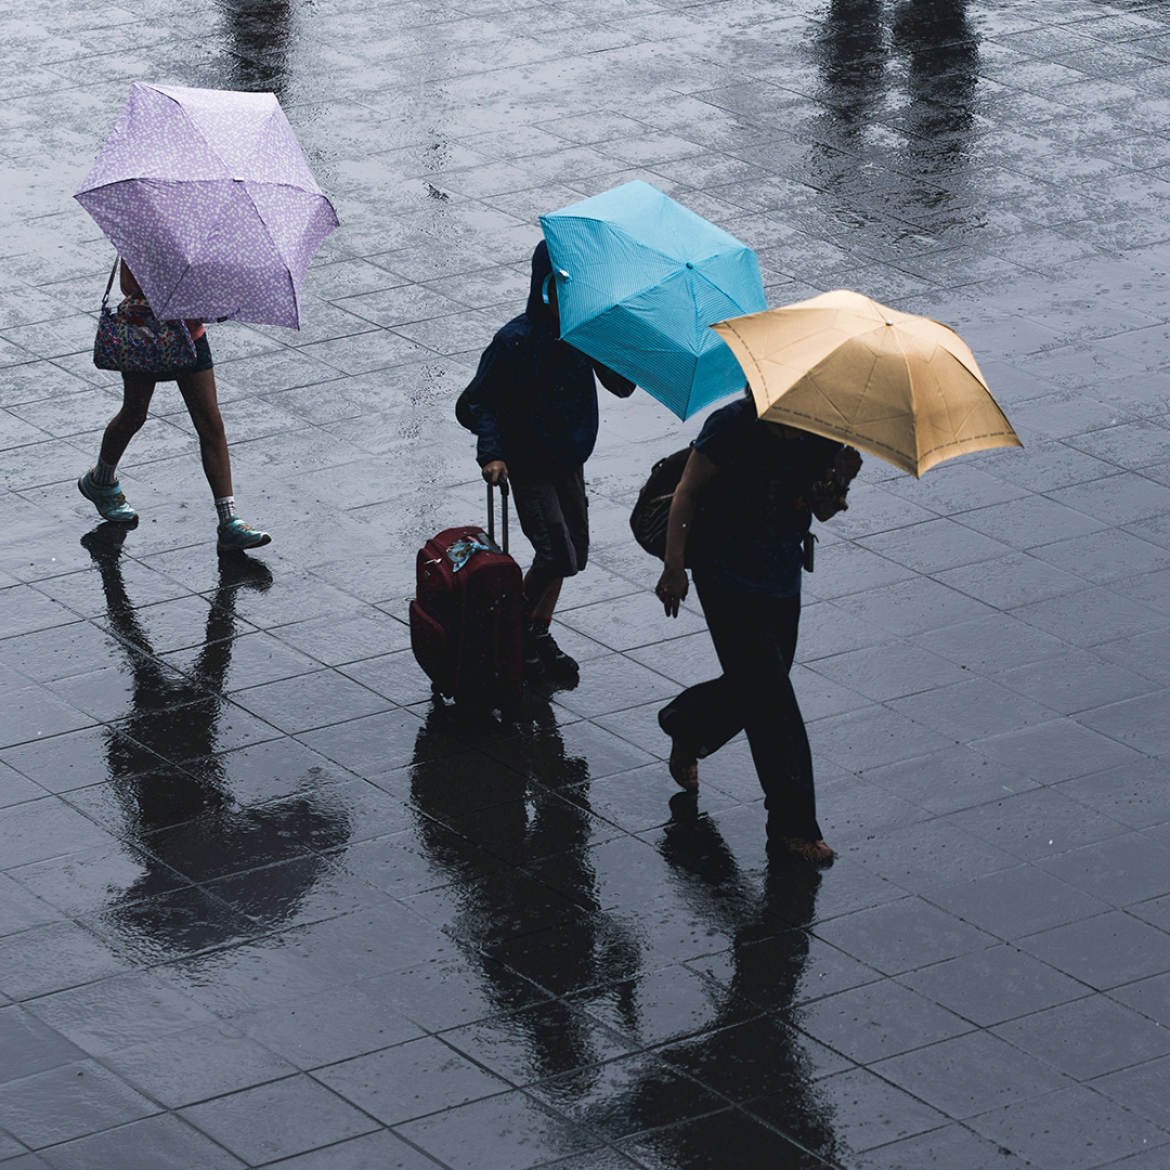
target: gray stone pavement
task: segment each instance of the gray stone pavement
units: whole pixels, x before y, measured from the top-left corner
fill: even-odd
[[[1170,1165],[1170,428],[1170,133],[1170,5],[1160,2],[807,2],[223,0],[212,6],[132,0],[109,6],[34,0],[0,15],[0,472],[4,489],[0,599],[0,1162],[14,1170],[474,1168],[755,1168],[1149,1170]],[[795,675],[817,762],[823,827],[841,857],[827,873],[765,874],[758,787],[742,742],[704,764],[698,817],[674,800],[654,711],[665,697],[714,670],[700,614],[664,619],[649,591],[656,568],[627,535],[627,510],[650,464],[697,433],[643,395],[605,403],[601,442],[590,466],[595,562],[566,588],[557,636],[584,664],[578,688],[528,696],[515,726],[474,730],[432,703],[403,624],[417,545],[431,532],[482,514],[471,441],[450,410],[492,331],[521,308],[538,213],[641,177],[758,247],[772,304],[843,286],[954,324],[970,343],[1027,448],[959,459],[916,481],[868,459],[847,514],[823,527]],[[182,404],[169,389],[123,463],[123,486],[144,517],[121,543],[73,487],[120,397],[88,355],[111,248],[71,198],[135,79],[277,91],[343,221],[310,272],[302,332],[221,325],[212,336],[243,513],[275,534],[250,569],[216,563],[211,506]]]

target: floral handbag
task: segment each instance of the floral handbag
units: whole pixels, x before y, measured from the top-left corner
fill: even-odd
[[[160,321],[155,317],[144,296],[137,294],[126,297],[112,312],[107,306],[118,262],[117,258],[103,297],[99,322],[94,345],[94,365],[101,369],[144,374],[173,373],[196,364],[195,344],[183,319]]]

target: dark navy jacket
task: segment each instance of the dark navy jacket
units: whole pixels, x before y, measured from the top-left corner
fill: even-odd
[[[498,459],[507,462],[510,472],[533,475],[583,464],[593,451],[599,428],[598,402],[594,374],[618,397],[628,397],[635,385],[560,339],[556,314],[543,300],[543,281],[552,271],[546,243],[542,240],[533,253],[531,282],[526,311],[499,330],[481,358],[476,375],[459,400],[455,412],[460,422],[478,435],[477,458],[481,466]]]

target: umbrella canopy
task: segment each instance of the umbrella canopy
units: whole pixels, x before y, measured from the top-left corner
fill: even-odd
[[[75,196],[129,264],[157,318],[233,319],[299,328],[301,286],[311,258],[338,221],[332,205],[317,184],[275,95],[135,83],[110,138]]]
[[[990,392],[970,349],[953,330],[932,320],[890,309],[858,293],[838,289],[785,307],[717,323],[713,328],[727,342],[747,375],[760,417],[849,443],[917,476],[946,459],[971,451],[1023,445]]]
[[[540,218],[556,275],[562,339],[638,384],[682,418],[743,387],[743,375],[731,352],[707,326],[724,318],[767,308],[757,257],[746,245],[644,182],[635,181]]]

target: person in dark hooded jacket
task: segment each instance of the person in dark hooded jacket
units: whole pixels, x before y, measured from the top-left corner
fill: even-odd
[[[556,287],[546,242],[540,241],[533,254],[530,291],[525,312],[500,329],[480,359],[476,375],[456,405],[458,421],[478,435],[477,458],[487,483],[509,482],[522,529],[536,551],[534,561],[524,579],[525,671],[529,678],[546,672],[561,676],[577,673],[577,663],[559,648],[548,630],[564,579],[581,571],[587,562],[589,538],[583,467],[593,450],[600,425],[595,376],[617,397],[629,397],[635,385],[561,340]]]

